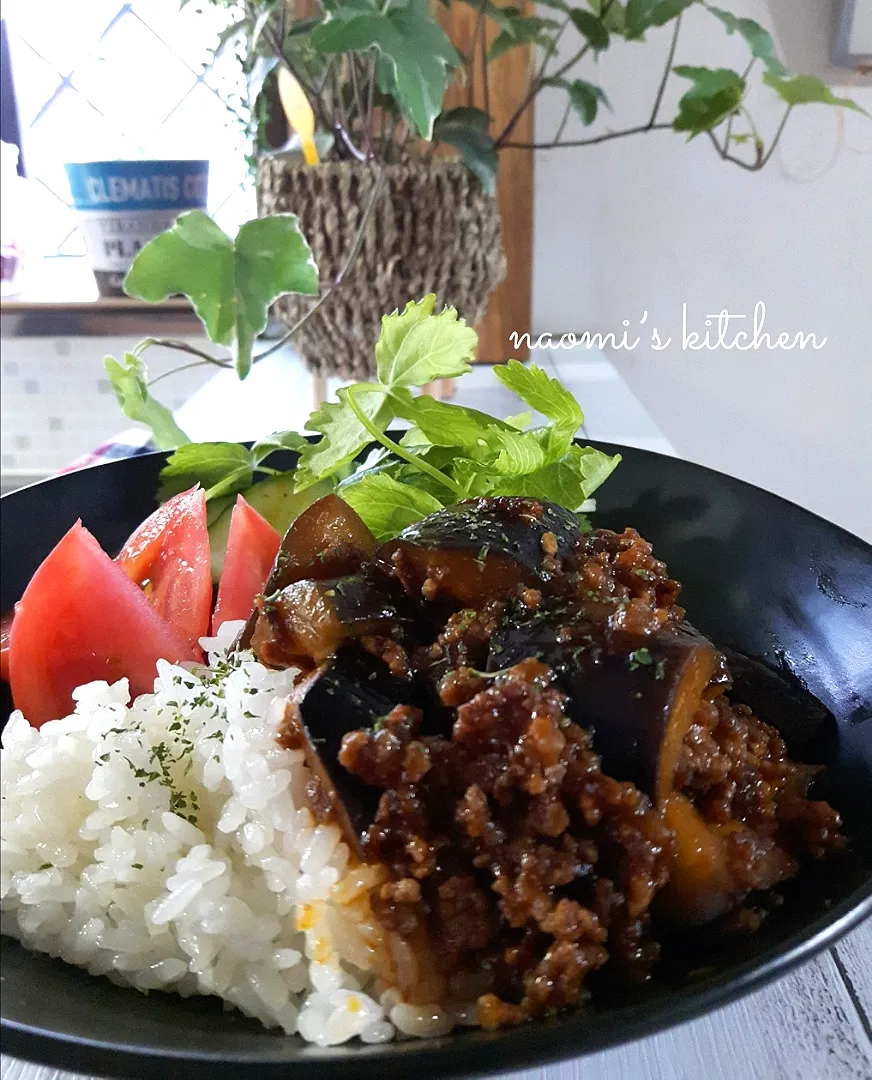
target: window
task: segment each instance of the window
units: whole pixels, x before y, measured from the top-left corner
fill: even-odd
[[[228,20],[228,7],[207,2],[180,4],[179,0],[88,0],[80,5],[66,0],[11,0],[4,8],[21,132],[22,151],[29,179],[34,181],[36,248],[45,254],[82,255],[86,251],[71,208],[64,164],[69,161],[127,158],[202,158],[210,160],[209,196],[210,212],[230,232],[254,213],[254,199],[242,126],[225,105],[226,96],[240,93],[241,76],[236,59],[228,50],[205,70]]]

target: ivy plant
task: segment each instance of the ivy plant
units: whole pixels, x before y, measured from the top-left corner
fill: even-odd
[[[310,110],[322,159],[383,163],[431,157],[438,144],[452,146],[489,192],[494,190],[500,153],[517,149],[581,146],[653,131],[672,131],[690,139],[706,136],[720,158],[754,172],[767,164],[795,107],[814,103],[858,110],[852,100],[837,96],[816,76],[791,74],[778,56],[771,34],[757,22],[700,0],[541,0],[535,14],[499,0],[321,0],[313,15],[298,17],[290,0],[198,0],[218,4],[228,11],[229,24],[218,49],[236,52],[248,81],[248,103],[235,111],[246,113],[256,152],[270,148],[270,130],[275,128],[278,73],[282,68],[295,79]],[[672,36],[665,68],[641,123],[609,126],[580,138],[565,138],[569,119],[574,114],[586,128],[600,121],[611,106],[598,78],[609,50],[620,40],[641,49],[664,26]],[[691,8],[701,9],[725,35],[738,35],[748,48],[748,61],[742,70],[686,64],[674,66],[682,20]],[[490,88],[502,57],[519,47],[532,51],[527,84],[507,122],[496,124],[489,112]],[[515,138],[519,122],[546,87],[565,94],[565,110],[555,133],[530,144]],[[760,131],[747,106],[750,89],[758,78],[785,104],[781,120],[767,137]],[[475,10],[471,37],[458,49],[443,30],[444,11],[459,2]],[[689,80],[674,116],[663,110],[667,87],[672,79]],[[445,92],[454,85],[467,103],[445,108]],[[472,85],[482,88],[475,100]]]

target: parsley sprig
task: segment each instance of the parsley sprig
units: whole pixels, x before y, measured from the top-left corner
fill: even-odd
[[[162,474],[162,497],[201,481],[210,495],[223,496],[248,488],[270,448],[285,447],[299,451],[294,483],[299,492],[318,482],[333,481],[340,495],[356,510],[379,539],[389,537],[424,516],[461,499],[480,496],[517,495],[541,498],[577,511],[612,472],[621,458],[573,442],[585,416],[571,393],[539,367],[514,361],[494,368],[496,378],[523,401],[530,411],[502,420],[483,412],[412,393],[432,381],[459,377],[470,371],[477,344],[476,332],[450,307],[435,314],[435,296],[429,295],[384,318],[376,352],[377,381],[341,388],[336,402],[323,404],[304,425],[317,438],[310,441],[293,432],[278,433],[250,449],[229,443],[189,444],[174,452]],[[410,426],[399,441],[387,433],[399,420]],[[353,464],[375,443],[378,450],[357,467]],[[534,411],[544,422],[533,425]]]

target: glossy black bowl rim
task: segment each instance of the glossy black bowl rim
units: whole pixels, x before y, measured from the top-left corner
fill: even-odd
[[[585,1012],[502,1030],[485,1039],[454,1034],[433,1039],[364,1047],[350,1055],[340,1047],[321,1049],[309,1046],[297,1058],[268,1057],[243,1051],[237,1054],[180,1051],[61,1035],[47,1028],[0,1019],[3,1052],[41,1064],[111,1076],[163,1078],[175,1065],[193,1080],[222,1077],[246,1080],[318,1076],[318,1080],[358,1080],[378,1072],[387,1080],[404,1080],[413,1073],[422,1077],[460,1077],[519,1070],[595,1053],[653,1035],[717,1010],[785,975],[815,957],[872,916],[872,877],[794,934],[735,967],[702,990],[690,983],[674,990],[666,1006],[662,1001],[639,1002],[611,1008],[601,1025],[586,1023]],[[812,511],[762,487],[680,457],[593,440],[583,441],[611,453],[630,449],[663,463],[678,461],[693,470],[720,476],[777,500],[863,546],[871,546],[861,538]],[[67,473],[27,486],[31,488],[65,480]],[[116,465],[129,459],[102,462],[93,469]],[[165,457],[168,452],[158,451],[139,457]],[[18,489],[2,497],[2,502],[18,493]]]
[[[2,1051],[37,1063],[87,1072],[101,1071],[107,1076],[163,1078],[174,1065],[184,1069],[184,1076],[197,1080],[220,1076],[241,1078],[315,1076],[322,1080],[364,1080],[376,1069],[387,1080],[405,1080],[411,1072],[420,1077],[450,1077],[479,1076],[582,1057],[662,1032],[716,1010],[782,977],[831,946],[872,915],[872,879],[866,885],[793,936],[786,945],[771,948],[733,972],[721,983],[699,992],[691,984],[676,990],[667,1009],[657,1003],[637,1003],[609,1011],[610,1024],[584,1028],[579,1042],[575,1042],[573,1016],[501,1030],[491,1041],[477,1043],[457,1036],[368,1047],[351,1056],[310,1048],[299,1059],[264,1059],[258,1056],[176,1052],[81,1038],[70,1040],[45,1028],[2,1021]]]
[[[851,540],[872,550],[872,541],[868,541],[843,526],[831,521],[814,511],[779,494],[752,482],[676,454],[668,454],[641,447],[632,446],[598,439],[577,438],[573,441],[580,446],[590,446],[610,454],[630,451],[665,462],[680,462],[683,467],[724,478],[732,483],[754,490],[824,524],[828,529],[835,530]],[[0,503],[25,491],[63,481],[71,475],[93,469],[102,469],[117,466],[134,458],[165,459],[174,452],[170,450],[154,450],[143,453],[137,453],[127,457],[104,460],[67,472],[58,473],[19,487],[0,496]],[[389,430],[386,434],[398,440],[405,433],[401,430]],[[250,440],[243,440],[239,443],[249,448],[255,444]],[[318,435],[307,435],[307,441],[312,442],[318,439]],[[367,447],[360,456],[364,456],[371,447]],[[276,451],[287,454],[293,451]],[[268,456],[266,463],[273,459]]]

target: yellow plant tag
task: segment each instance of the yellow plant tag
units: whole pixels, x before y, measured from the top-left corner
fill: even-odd
[[[308,165],[319,164],[319,155],[314,141],[315,117],[310,104],[300,84],[289,70],[283,64],[278,71],[278,85],[279,95],[283,110],[290,126],[300,138],[305,159]]]

